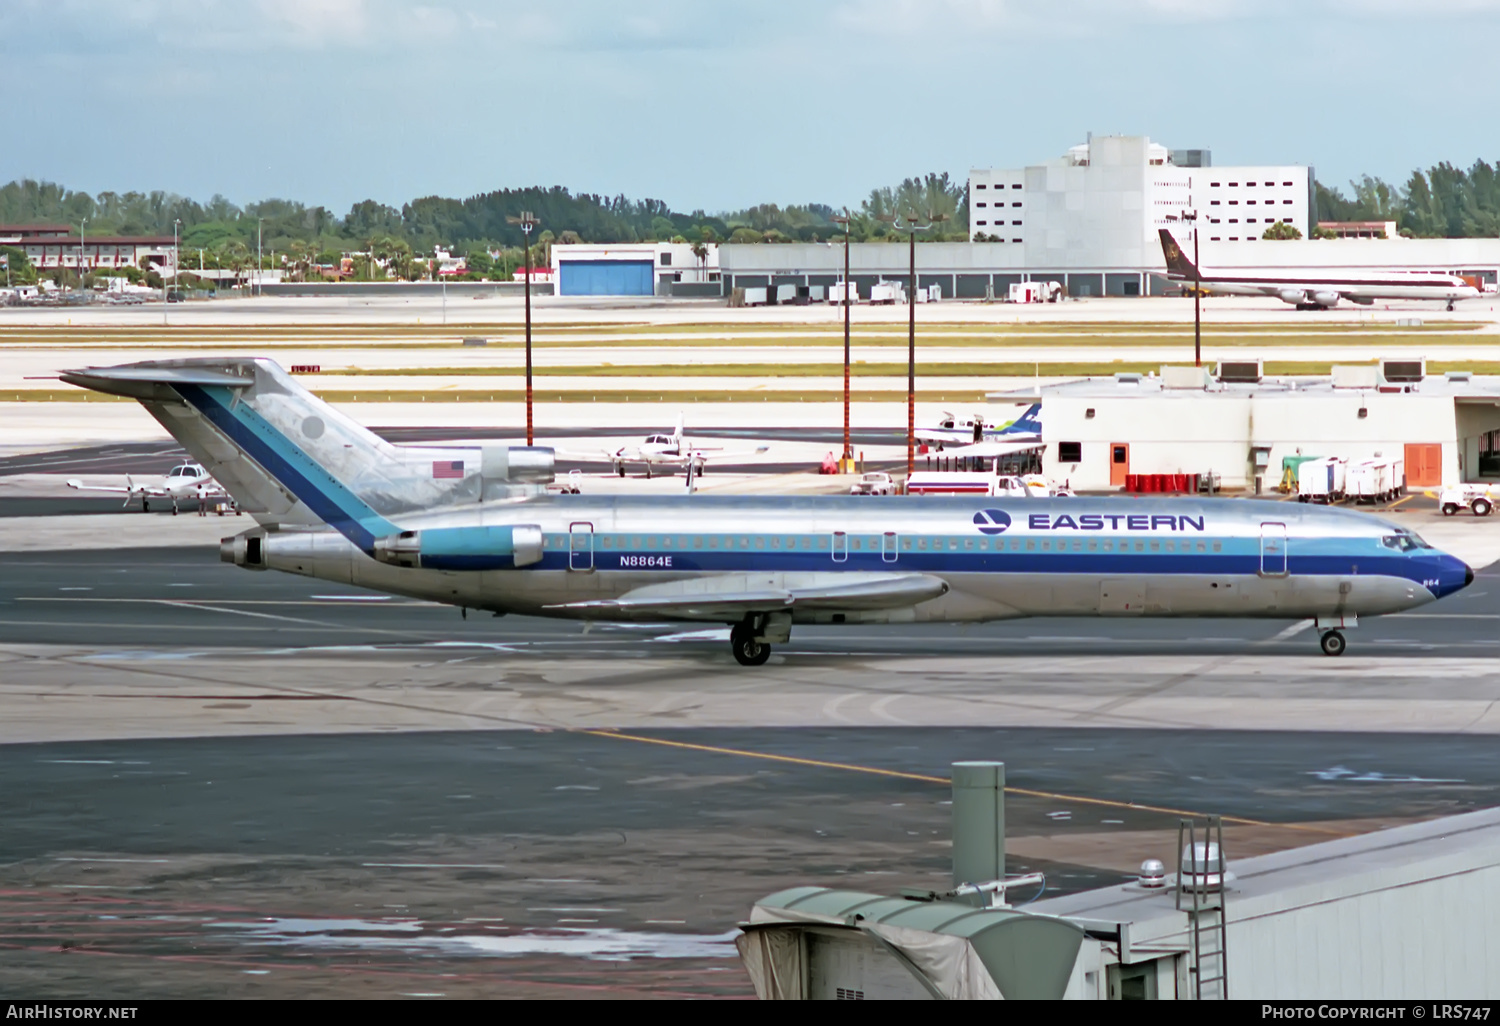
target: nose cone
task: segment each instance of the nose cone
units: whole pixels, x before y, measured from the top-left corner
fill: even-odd
[[[1426,583],[1435,598],[1440,598],[1464,589],[1473,583],[1475,576],[1473,568],[1458,558],[1443,553],[1437,558],[1436,579]]]

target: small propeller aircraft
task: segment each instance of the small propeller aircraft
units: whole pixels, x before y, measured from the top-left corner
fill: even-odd
[[[684,418],[680,416],[672,434],[652,434],[635,446],[626,446],[612,451],[606,450],[601,455],[561,452],[564,457],[589,462],[610,462],[620,477],[625,477],[627,463],[640,463],[644,465],[647,479],[651,477],[653,468],[689,468],[701,476],[709,462],[730,462],[764,454],[770,448],[767,444],[750,451],[726,452],[722,450],[695,447],[684,439]]]
[[[228,499],[228,493],[200,464],[188,462],[173,467],[168,474],[150,483],[138,483],[127,473],[125,486],[102,486],[86,485],[76,479],[67,481],[68,487],[79,490],[108,492],[125,495],[124,507],[128,507],[135,498],[140,498],[143,512],[149,512],[151,499],[162,499],[171,501],[173,515],[178,514],[180,501],[187,498],[197,498],[200,512],[204,511],[206,499]]]

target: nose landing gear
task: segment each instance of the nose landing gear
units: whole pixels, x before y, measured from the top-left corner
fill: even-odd
[[[1338,656],[1343,654],[1346,648],[1346,640],[1341,632],[1337,630],[1328,630],[1321,635],[1320,646],[1325,655],[1332,656]]]

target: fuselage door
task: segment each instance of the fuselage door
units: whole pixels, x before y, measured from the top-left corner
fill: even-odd
[[[569,537],[569,571],[590,571],[594,570],[593,525],[588,522],[575,522],[570,524]]]
[[[883,562],[892,563],[897,561],[897,551],[898,537],[896,532],[885,532],[882,537],[882,546],[881,550]]]
[[[832,561],[841,563],[847,561],[848,540],[846,532],[840,531],[834,531],[832,539]]]
[[[1261,524],[1260,547],[1260,576],[1286,576],[1288,572],[1287,551],[1287,533],[1285,524],[1269,522]]]

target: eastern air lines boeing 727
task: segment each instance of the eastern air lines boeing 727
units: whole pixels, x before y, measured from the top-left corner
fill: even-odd
[[[250,569],[274,569],[470,608],[575,619],[708,621],[730,624],[732,653],[742,665],[760,665],[796,624],[982,621],[1031,616],[1110,616],[1316,618],[1326,654],[1339,655],[1357,617],[1398,612],[1428,603],[1471,584],[1473,570],[1405,529],[1353,511],[1260,501],[1106,498],[1000,500],[990,497],[601,497],[545,494],[552,472],[551,450],[536,447],[420,448],[393,446],[313,396],[270,360],[204,358],[66,371],[63,381],[139,400],[261,526],[223,541],[222,559]]]

